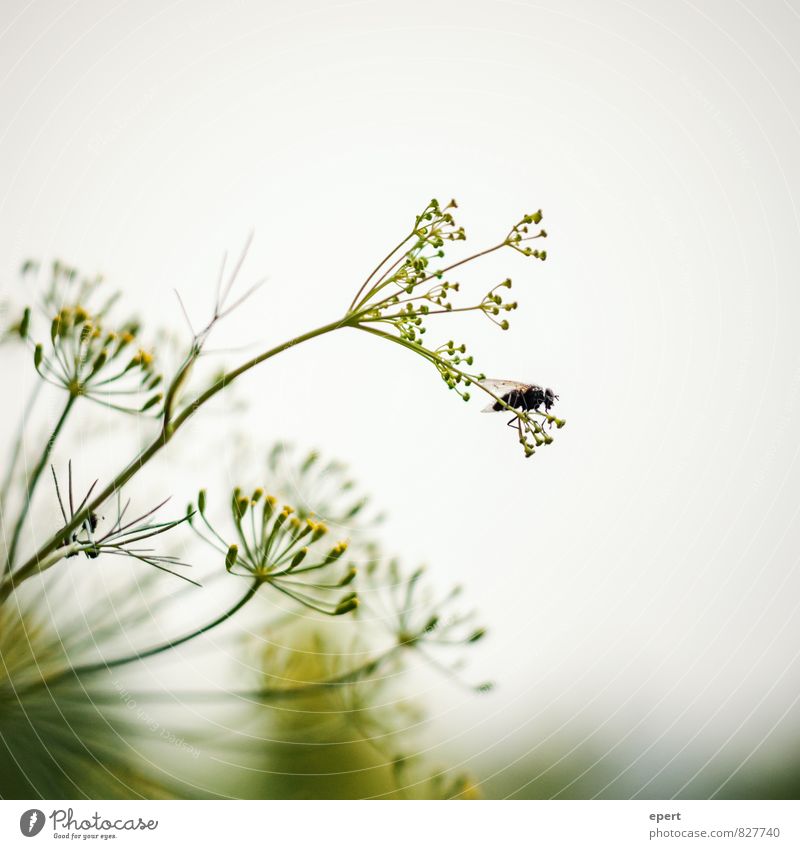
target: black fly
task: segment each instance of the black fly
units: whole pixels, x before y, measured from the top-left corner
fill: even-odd
[[[482,386],[499,398],[484,408],[482,412],[501,412],[510,408],[519,409],[525,412],[539,412],[539,408],[543,406],[546,414],[553,407],[555,402],[560,397],[551,389],[542,387],[538,385],[511,381],[486,379],[480,382]],[[506,424],[510,427],[521,427],[519,418],[515,416]]]

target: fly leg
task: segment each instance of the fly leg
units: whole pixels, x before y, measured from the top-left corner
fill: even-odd
[[[524,445],[525,441],[522,429],[522,415],[515,415],[507,424],[508,427],[515,427],[518,431],[519,442]],[[519,406],[523,413],[523,414],[527,414],[528,410],[523,397]]]

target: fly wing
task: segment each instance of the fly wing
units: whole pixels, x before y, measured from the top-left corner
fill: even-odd
[[[524,391],[529,388],[532,384],[505,380],[484,379],[479,384],[499,398],[503,397],[512,391]],[[492,400],[490,404],[481,411],[483,412],[498,412],[494,408],[496,401]]]

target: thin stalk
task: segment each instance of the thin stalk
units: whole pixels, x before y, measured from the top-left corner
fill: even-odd
[[[172,692],[164,691],[143,691],[129,693],[138,701],[177,701],[181,703],[191,701],[205,702],[221,699],[239,698],[245,700],[257,700],[266,701],[303,696],[325,688],[347,685],[355,682],[365,675],[372,674],[387,660],[400,652],[407,647],[398,644],[368,661],[343,673],[323,680],[291,687],[264,688],[251,690],[236,690],[210,691],[188,690]],[[93,701],[103,701],[106,694],[92,692]],[[120,696],[116,693],[108,693],[107,701],[117,700]],[[59,699],[64,698],[65,696],[59,695]]]
[[[417,285],[421,285],[460,266],[492,253],[508,245],[508,239],[484,250],[480,251],[428,275],[420,280]]]
[[[257,365],[296,345],[345,326],[351,326],[353,320],[347,316],[301,335],[264,352],[224,375],[185,407],[171,423],[166,423],[152,443],[148,446],[121,471],[112,480],[92,501],[74,515],[67,525],[55,534],[27,561],[14,572],[10,573],[0,588],[0,602],[25,580],[39,571],[39,563],[58,548],[62,540],[78,527],[111,496],[120,489],[132,478],[167,444],[174,434],[199,408],[241,375]]]
[[[175,419],[171,426],[172,432],[182,425],[197,409],[242,374],[264,361],[297,345],[345,326],[349,326],[351,322],[350,316],[342,318],[294,338],[253,358],[222,376],[210,387],[186,407]]]
[[[444,360],[433,352],[414,345],[399,337],[376,328],[358,325],[358,329],[391,341],[417,353],[436,365],[438,364],[459,375],[464,379],[480,389],[496,401],[502,404],[509,412],[519,417],[519,413],[500,397],[487,388],[474,376],[457,368]]]
[[[12,569],[20,537],[30,506],[34,492],[58,436],[77,397],[76,395],[70,394],[62,413],[45,445],[39,460],[29,480],[24,502],[14,528],[4,571],[7,575]]]
[[[5,503],[10,489],[12,480],[18,457],[21,455],[26,426],[43,385],[41,382],[37,382],[27,402],[11,452],[7,468],[0,491],[0,503]]]
[[[228,610],[209,623],[179,638],[140,652],[114,659],[81,666],[68,668],[46,682],[49,685],[71,675],[77,677],[121,666],[160,654],[183,644],[215,628],[229,619],[247,604],[255,595],[262,582],[260,579],[256,579],[241,599]]]
[[[387,261],[415,235],[415,231],[412,231],[386,255],[368,276],[357,292],[348,308],[348,313],[353,311],[359,301],[360,297],[372,279]]]

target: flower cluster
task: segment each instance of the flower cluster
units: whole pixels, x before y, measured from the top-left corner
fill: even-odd
[[[543,216],[542,210],[526,215],[513,226],[506,239],[506,244],[526,256],[530,256],[543,261],[548,257],[545,249],[534,249],[522,243],[542,238],[546,238],[547,234],[544,229],[532,230],[530,225],[538,226],[542,220]]]
[[[427,321],[431,316],[468,312],[479,312],[502,330],[509,329],[509,313],[517,309],[518,301],[505,299],[514,284],[507,278],[489,290],[479,301],[463,306],[453,306],[454,295],[461,293],[461,282],[451,279],[451,271],[497,250],[508,247],[525,256],[544,261],[547,255],[546,251],[532,248],[528,242],[548,237],[546,231],[538,226],[543,218],[541,210],[523,216],[499,243],[448,265],[443,264],[445,243],[466,240],[465,230],[457,225],[450,210],[458,206],[453,200],[444,209],[434,198],[416,219],[412,232],[376,268],[364,283],[351,304],[347,320],[351,325],[404,346],[422,356],[434,366],[448,387],[467,402],[471,396],[469,389],[473,384],[492,395],[482,384],[485,374],[466,369],[475,363],[465,344],[451,340],[435,347],[426,343]],[[553,440],[529,411],[512,410],[526,456],[530,456],[538,445],[547,444]]]
[[[152,354],[135,345],[139,329],[138,322],[128,321],[116,330],[105,329],[101,318],[79,305],[62,307],[52,319],[50,329],[50,343],[47,350],[42,342],[34,344],[34,365],[40,377],[46,382],[64,388],[73,398],[84,397],[111,408],[130,413],[145,412],[155,407],[163,398],[156,390],[163,378],[154,370]]]
[[[375,611],[390,630],[400,648],[414,649],[438,669],[454,675],[457,667],[446,667],[432,655],[430,650],[468,646],[479,642],[485,635],[485,629],[474,624],[475,611],[463,613],[453,609],[453,604],[463,591],[458,585],[439,598],[424,582],[425,568],[419,568],[410,574],[404,574],[396,560],[391,560],[384,569],[380,561],[374,560],[365,568],[364,607]],[[492,685],[486,682],[470,688],[480,692],[487,692]]]
[[[311,515],[301,518],[290,505],[279,506],[277,499],[258,487],[248,497],[237,487],[231,497],[230,510],[237,541],[232,543],[225,540],[208,519],[206,513],[207,493],[201,489],[197,501],[196,513],[201,518],[202,530],[194,515],[196,509],[191,505],[187,514],[194,529],[205,542],[223,554],[226,569],[229,573],[252,578],[259,582],[268,584],[284,595],[312,610],[331,616],[346,614],[358,606],[358,595],[352,591],[342,595],[339,591],[351,584],[356,576],[356,567],[350,563],[334,577],[327,581],[314,581],[311,574],[326,570],[332,573],[342,561],[348,547],[348,541],[342,540],[332,545],[326,540],[330,529]]]
[[[558,429],[564,426],[565,421],[547,412],[531,411],[522,411],[512,410],[519,436],[519,441],[527,458],[534,454],[537,447],[551,444],[553,440],[550,430],[554,423]]]
[[[280,441],[274,444],[268,453],[266,466],[272,492],[291,502],[295,507],[295,515],[302,520],[315,516],[340,532],[359,534],[381,522],[384,516],[371,509],[370,498],[359,490],[345,463],[337,460],[325,459],[317,450],[299,451],[287,442]]]
[[[431,278],[428,270],[431,261],[445,257],[444,246],[445,242],[463,241],[467,238],[464,229],[456,225],[453,215],[448,210],[458,208],[454,199],[443,209],[438,200],[433,199],[416,218],[411,232],[379,264],[365,281],[351,304],[351,310],[357,310],[374,301],[377,295],[388,288],[390,293],[400,289],[411,295],[415,287]]]

